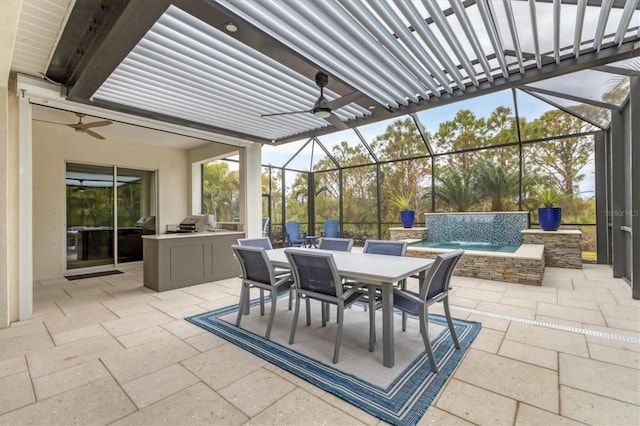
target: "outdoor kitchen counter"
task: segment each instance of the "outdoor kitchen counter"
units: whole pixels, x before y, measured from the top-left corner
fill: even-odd
[[[143,236],[143,276],[144,286],[156,291],[165,291],[210,282],[239,276],[239,267],[233,256],[231,245],[236,243],[237,239],[244,238],[244,232],[230,231],[181,233],[171,234],[149,235]]]

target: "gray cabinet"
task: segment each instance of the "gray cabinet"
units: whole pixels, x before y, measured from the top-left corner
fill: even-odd
[[[236,243],[236,239],[245,237],[243,232],[218,232],[214,233],[178,234],[166,234],[154,236],[143,236],[143,270],[145,287],[158,291],[165,291],[239,276],[239,268],[237,262],[234,258],[231,245]]]

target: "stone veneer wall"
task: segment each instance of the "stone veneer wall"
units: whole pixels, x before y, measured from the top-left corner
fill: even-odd
[[[544,244],[545,248],[545,260],[546,266],[567,268],[582,269],[581,246],[581,230],[575,230],[544,231],[540,229],[530,229],[522,231],[523,243],[530,244]]]
[[[515,257],[492,255],[487,252],[476,252],[466,251],[458,263],[454,271],[454,275],[524,284],[541,286],[545,264],[544,247],[539,245],[523,245],[520,249],[534,252],[538,254],[531,257]],[[408,256],[428,258],[434,258],[441,252],[410,247],[407,251]]]
[[[397,227],[389,228],[390,236],[391,241],[408,240],[423,240],[427,239],[427,227],[415,227],[409,228]]]

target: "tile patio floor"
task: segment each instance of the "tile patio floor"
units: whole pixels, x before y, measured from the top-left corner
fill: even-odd
[[[122,267],[124,274],[74,281],[61,278],[38,282],[34,287],[34,318],[0,330],[0,425],[26,424],[91,425],[122,424],[304,424],[382,424],[376,418],[207,332],[181,318],[238,302],[239,280],[233,279],[158,294],[142,287],[141,266]],[[453,316],[482,322],[483,328],[468,353],[422,419],[421,424],[453,425],[474,424],[519,425],[591,424],[602,425],[640,425],[640,301],[632,300],[628,285],[612,276],[608,266],[585,265],[583,270],[547,268],[542,288],[459,277],[453,277]]]

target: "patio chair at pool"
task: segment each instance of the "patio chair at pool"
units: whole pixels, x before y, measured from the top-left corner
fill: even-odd
[[[332,238],[336,238],[339,237],[339,224],[338,220],[333,219],[329,219],[324,221],[323,227],[324,229],[322,233],[322,237]]]
[[[288,221],[285,223],[286,237],[286,247],[300,246],[304,246],[306,243],[306,233],[300,233],[300,223],[296,221]]]
[[[337,331],[333,359],[333,364],[338,363],[344,318],[344,310],[362,297],[365,293],[357,287],[348,288],[343,286],[342,281],[331,253],[321,252],[313,250],[287,249],[285,252],[292,268],[296,292],[296,303],[290,335],[289,344],[293,344],[297,327],[301,298],[306,301],[307,324],[310,324],[310,311],[308,302],[310,299],[317,300],[325,304],[332,304],[337,306]],[[369,334],[370,346],[375,334],[375,322],[370,321]],[[322,325],[326,326],[327,321],[325,309],[321,307]]]
[[[419,293],[404,289],[394,289],[394,307],[403,311],[419,317],[421,335],[430,360],[431,368],[434,373],[438,372],[437,366],[428,336],[428,307],[433,304],[442,301],[447,322],[455,346],[458,350],[460,347],[451,317],[448,299],[450,279],[455,267],[465,250],[456,250],[438,256],[426,276],[425,281],[421,284]]]
[[[291,275],[276,277],[274,269],[266,254],[266,250],[261,247],[256,247],[236,245],[231,245],[232,248],[240,265],[242,272],[242,285],[239,303],[238,315],[236,321],[236,326],[240,326],[242,316],[249,313],[250,293],[250,288],[257,288],[263,291],[267,291],[271,292],[270,301],[271,305],[270,315],[264,339],[269,340],[274,317],[275,317],[278,294],[287,291],[291,291],[293,283]],[[264,307],[261,299],[261,315],[264,315]]]
[[[354,243],[354,239],[340,238],[321,238],[318,248],[320,249],[336,251],[341,251],[350,252],[352,248]]]

